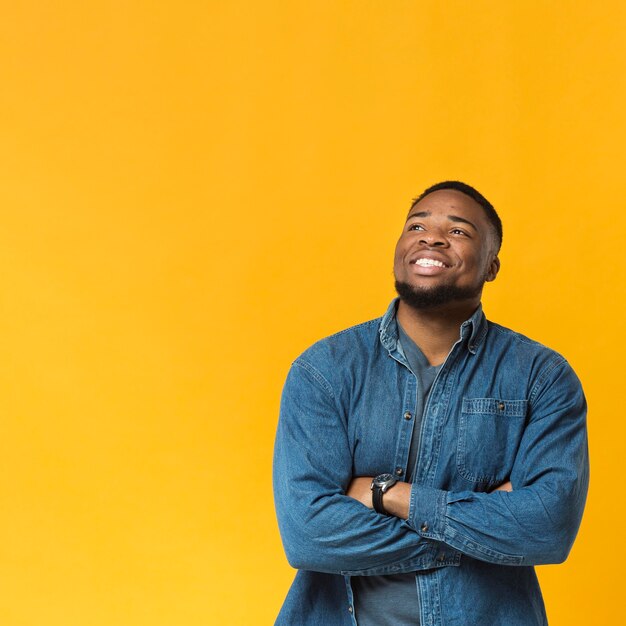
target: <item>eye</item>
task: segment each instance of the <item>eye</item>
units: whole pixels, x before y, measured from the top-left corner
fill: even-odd
[[[451,230],[451,233],[457,235],[466,235],[468,234],[464,231],[458,228],[455,228]]]
[[[408,228],[409,231],[414,230],[424,230],[423,226],[419,224],[413,223],[415,224],[411,224]]]

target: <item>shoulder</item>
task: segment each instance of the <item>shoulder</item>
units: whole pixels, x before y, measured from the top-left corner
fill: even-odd
[[[294,364],[305,363],[314,366],[321,366],[336,365],[357,358],[361,359],[375,348],[379,340],[379,330],[382,318],[377,318],[359,324],[333,334],[316,342],[295,359]]]
[[[293,361],[290,372],[298,379],[302,377],[314,379],[333,395],[352,386],[352,381],[356,380],[364,374],[373,358],[381,349],[379,334],[379,329],[382,318],[378,318],[351,327],[319,340],[302,353]]]
[[[515,352],[529,356],[541,357],[549,361],[564,361],[565,359],[561,354],[545,345],[523,334],[491,321],[488,321],[487,343],[495,347],[496,345],[504,347]]]
[[[311,383],[318,388],[322,388],[328,396],[337,397],[353,386],[355,381],[362,377],[375,352],[380,349],[379,328],[382,317],[353,326],[317,341],[293,361],[287,379],[287,385],[308,387]]]
[[[531,398],[535,397],[542,389],[558,380],[567,381],[570,386],[579,387],[580,383],[575,373],[565,357],[555,350],[520,333],[493,322],[489,321],[487,334],[485,342],[486,350],[490,357],[496,360],[504,359],[509,364],[508,373],[514,372],[519,376],[527,376],[532,388]]]

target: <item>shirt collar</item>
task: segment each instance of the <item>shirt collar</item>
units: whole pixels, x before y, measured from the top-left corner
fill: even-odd
[[[468,350],[474,355],[482,343],[487,332],[487,321],[480,303],[478,307],[471,317],[462,324],[460,331],[462,340],[469,335],[467,343]]]
[[[481,303],[469,319],[462,323],[460,329],[460,337],[464,342],[470,352],[474,355],[482,343],[487,332],[487,322],[482,307]],[[400,298],[395,298],[390,304],[386,312],[382,318],[379,328],[380,340],[383,345],[388,351],[392,351],[396,350],[398,342],[398,330],[396,320],[397,305]]]

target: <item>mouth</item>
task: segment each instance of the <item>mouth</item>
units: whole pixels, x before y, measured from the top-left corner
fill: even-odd
[[[451,267],[440,260],[425,257],[421,257],[411,262],[411,263],[423,268],[436,267],[444,269]]]
[[[442,255],[435,255],[440,258],[433,258],[436,256],[431,253],[417,252],[414,257],[409,259],[410,273],[417,277],[423,277],[428,280],[432,277],[442,276],[448,272],[452,268],[452,264],[447,263],[441,259]]]

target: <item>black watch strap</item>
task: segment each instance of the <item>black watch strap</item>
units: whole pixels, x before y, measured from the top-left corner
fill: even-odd
[[[372,494],[373,508],[377,513],[385,515],[389,515],[385,509],[383,503],[383,491],[380,486],[374,485],[372,490]]]
[[[385,509],[383,502],[383,494],[397,483],[397,478],[393,475],[389,473],[380,474],[373,479],[371,484],[373,508],[378,513],[384,515],[390,515]]]

